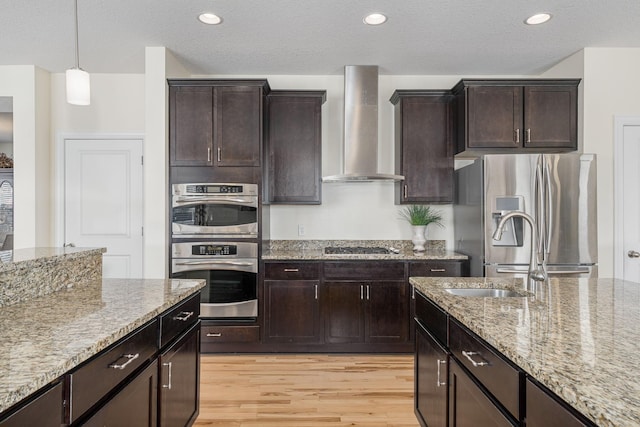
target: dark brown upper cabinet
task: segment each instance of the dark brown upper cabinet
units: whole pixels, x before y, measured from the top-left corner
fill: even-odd
[[[465,152],[476,153],[525,151],[530,152],[563,152],[576,150],[578,143],[577,131],[578,91],[579,79],[540,80],[471,80],[463,79],[452,89],[456,96],[457,128],[457,153]]]
[[[265,165],[264,170],[265,180],[265,202],[276,204],[321,204],[321,107],[326,98],[326,91],[271,91],[267,99],[267,137],[265,143]]]
[[[169,80],[170,142],[170,166],[260,167],[261,163],[261,153],[263,130],[263,99],[269,88],[266,80]]]
[[[454,138],[453,95],[450,91],[434,90],[396,90],[390,100],[395,106],[395,173],[404,176],[405,180],[395,183],[395,200],[397,204],[412,203],[451,203],[453,199],[454,153]]]

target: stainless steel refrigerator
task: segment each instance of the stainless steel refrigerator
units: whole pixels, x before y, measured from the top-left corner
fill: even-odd
[[[548,276],[597,277],[596,164],[595,154],[529,154],[485,155],[474,160],[456,161],[456,199],[454,205],[454,232],[457,251],[470,256],[471,276],[526,276],[530,257],[531,231],[529,225],[520,218],[512,218],[507,224],[501,240],[497,241],[491,237],[502,215],[513,210],[519,210],[529,214],[535,219],[538,242],[537,252],[546,264]]]

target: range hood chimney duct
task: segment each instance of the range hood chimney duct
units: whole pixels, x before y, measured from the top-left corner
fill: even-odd
[[[323,177],[323,182],[359,182],[382,181],[396,181],[405,179],[402,175],[382,174],[377,171],[378,143],[378,66],[345,66],[344,113],[344,174]]]

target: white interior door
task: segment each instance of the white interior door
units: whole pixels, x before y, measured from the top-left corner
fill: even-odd
[[[142,161],[142,139],[64,139],[64,241],[66,245],[72,244],[78,247],[106,247],[107,251],[103,257],[103,278],[141,278],[143,273],[143,213],[142,184],[143,180]]]
[[[618,122],[617,152],[616,157],[622,167],[618,172],[621,176],[621,180],[616,185],[616,207],[617,211],[616,220],[621,224],[616,224],[617,236],[616,248],[618,248],[615,255],[616,277],[640,283],[640,170],[638,166],[640,162],[640,117],[635,120],[627,120],[626,123]]]

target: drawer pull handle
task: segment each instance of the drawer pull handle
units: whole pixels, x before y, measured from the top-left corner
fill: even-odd
[[[206,336],[209,337],[221,337],[222,335],[222,333],[207,333]]]
[[[446,384],[446,382],[442,382],[441,379],[440,365],[446,364],[446,360],[442,360],[438,359],[437,362],[437,381],[436,383],[437,387],[445,386]]]
[[[489,365],[489,363],[485,361],[482,361],[478,362],[474,360],[473,360],[472,356],[475,355],[479,355],[479,353],[477,352],[472,352],[462,351],[462,355],[466,357],[472,364],[475,367],[479,367]]]
[[[172,362],[167,362],[169,363],[163,363],[163,366],[167,366],[168,368],[168,384],[165,385],[164,383],[162,386],[162,388],[166,388],[169,390],[171,390],[172,386]]]
[[[285,267],[284,272],[299,272],[299,269],[297,268],[286,268]]]
[[[187,321],[192,315],[193,317],[194,312],[190,312],[182,311],[184,312],[180,312],[179,315],[173,317],[173,320],[183,321]]]
[[[139,357],[139,353],[134,354],[136,355],[130,354],[126,354],[121,356],[120,358],[124,358],[128,359],[125,363],[121,364],[113,363],[109,365],[109,368],[124,370],[128,365]]]
[[[447,270],[443,268],[431,268],[430,271],[433,272],[444,272]]]

